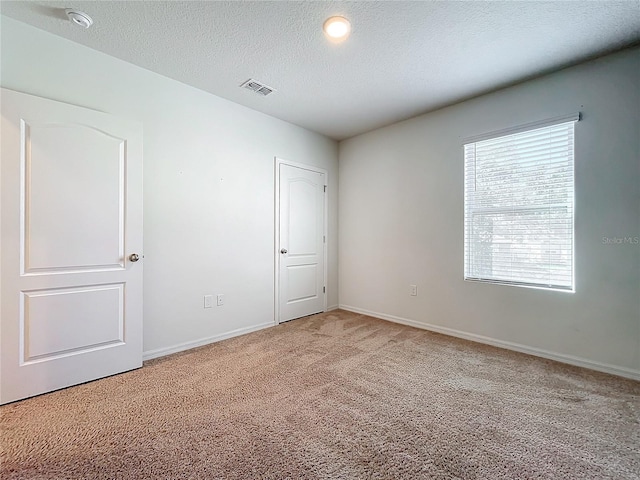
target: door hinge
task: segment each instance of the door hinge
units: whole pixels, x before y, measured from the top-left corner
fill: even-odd
[[[328,191],[327,190],[327,185],[324,185],[324,192]]]
[[[323,243],[326,243],[326,236],[323,235]]]
[[[326,293],[326,288],[327,287],[323,286],[323,293]]]

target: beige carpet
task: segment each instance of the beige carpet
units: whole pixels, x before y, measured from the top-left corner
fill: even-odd
[[[0,471],[2,479],[317,479],[636,479],[640,478],[640,383],[452,338],[343,311],[336,311],[290,322],[280,326],[146,363],[142,369],[2,407],[2,464]]]

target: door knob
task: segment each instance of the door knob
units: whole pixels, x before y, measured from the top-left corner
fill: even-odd
[[[282,254],[286,254],[287,252],[287,250],[283,248],[284,249],[281,249],[280,253]]]
[[[132,262],[137,262],[139,259],[140,258],[138,254],[134,253],[129,256],[129,260]]]

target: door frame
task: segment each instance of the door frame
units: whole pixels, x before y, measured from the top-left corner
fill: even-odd
[[[274,325],[280,324],[280,307],[279,303],[280,285],[280,258],[281,260],[280,250],[280,165],[286,165],[323,174],[324,176],[325,187],[323,215],[323,225],[325,241],[323,243],[323,279],[325,290],[323,297],[323,312],[327,312],[327,294],[326,290],[328,277],[327,265],[328,261],[327,255],[328,251],[328,173],[325,169],[310,165],[301,163],[288,161],[278,157],[274,157],[275,173],[275,217],[274,240],[274,263],[275,267],[274,284]]]

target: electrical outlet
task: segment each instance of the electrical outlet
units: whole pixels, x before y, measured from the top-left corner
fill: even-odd
[[[212,308],[213,298],[213,296],[211,295],[205,295],[204,298],[204,308]]]
[[[216,296],[217,306],[221,306],[224,305],[224,296],[223,294],[219,294]]]
[[[417,286],[415,285],[410,285],[410,295],[413,296],[417,296]]]

